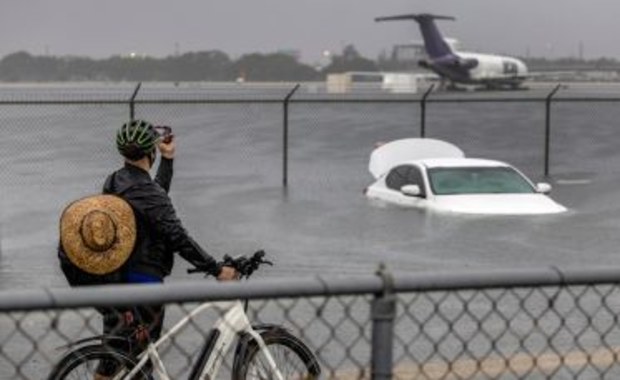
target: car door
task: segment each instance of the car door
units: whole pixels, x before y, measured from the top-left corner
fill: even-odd
[[[427,191],[422,170],[418,165],[412,164],[404,164],[392,168],[385,178],[385,185],[387,190],[386,195],[388,197],[388,201],[402,205],[422,207],[426,206],[427,202]],[[406,195],[401,192],[402,187],[406,185],[417,185],[420,189],[420,195],[416,196]]]

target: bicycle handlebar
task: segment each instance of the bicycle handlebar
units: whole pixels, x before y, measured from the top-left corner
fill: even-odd
[[[222,261],[217,264],[219,268],[226,266],[234,268],[239,273],[241,278],[245,277],[247,278],[262,265],[274,265],[271,261],[265,259],[265,253],[263,250],[259,250],[250,257],[240,256],[234,258],[228,255],[225,255]],[[195,267],[187,270],[187,273],[205,273],[209,274],[213,268]]]

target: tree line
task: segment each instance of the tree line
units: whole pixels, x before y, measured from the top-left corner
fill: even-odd
[[[343,49],[342,54],[333,55],[329,64],[323,67],[316,67],[302,63],[293,55],[286,53],[255,53],[243,55],[234,61],[225,53],[218,50],[185,53],[180,55],[157,58],[145,56],[114,56],[104,59],[94,59],[85,57],[65,56],[38,56],[22,51],[5,56],[0,62],[0,81],[7,82],[84,81],[233,81],[241,78],[248,81],[306,81],[323,80],[327,74],[334,72],[351,71],[375,71],[379,69],[374,62],[361,56],[354,46],[350,45]]]
[[[376,61],[363,57],[353,45],[346,45],[340,54],[335,54],[330,57],[330,62],[320,67],[302,63],[293,55],[286,53],[255,53],[243,55],[237,59],[233,59],[223,52],[218,50],[191,52],[163,58],[157,58],[145,56],[114,56],[104,59],[94,59],[86,57],[64,56],[37,56],[22,51],[5,56],[0,62],[0,81],[5,82],[95,81],[233,81],[241,79],[248,81],[309,81],[324,80],[328,74],[351,71],[407,71],[416,69],[416,62],[398,62],[383,54]],[[620,70],[620,62],[614,59],[603,58],[592,60],[580,60],[572,58],[555,59],[535,58],[524,58],[531,70],[578,69],[582,70],[613,69]]]

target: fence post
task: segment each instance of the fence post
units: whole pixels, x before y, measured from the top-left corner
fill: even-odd
[[[286,96],[283,100],[283,164],[282,175],[283,187],[286,188],[288,181],[288,124],[289,118],[288,113],[289,103],[291,98],[301,85],[297,83]]]
[[[431,84],[430,86],[423,95],[420,102],[421,109],[420,120],[420,138],[424,138],[426,134],[425,121],[426,123],[426,101],[428,97],[434,88],[434,84]]]
[[[545,146],[544,169],[544,176],[547,177],[549,176],[550,146],[550,142],[551,126],[550,116],[551,104],[552,98],[560,88],[562,84],[558,84],[548,95],[545,102],[546,107],[545,130]]]
[[[135,114],[135,98],[136,98],[141,86],[141,82],[139,82],[136,86],[132,95],[129,101],[130,120],[134,120]]]
[[[394,323],[396,312],[396,299],[393,289],[393,280],[392,276],[386,269],[384,264],[380,264],[379,268],[376,274],[381,277],[383,284],[383,288],[382,292],[375,295],[371,305],[372,332],[371,367],[371,380],[392,380],[393,352]]]

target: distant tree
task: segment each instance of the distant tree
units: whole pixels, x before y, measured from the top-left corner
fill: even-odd
[[[116,56],[99,60],[83,57],[66,56],[62,57],[46,56],[34,56],[24,51],[9,54],[0,60],[0,81],[10,82],[29,81],[82,81],[87,80],[110,81],[231,81],[242,75],[247,81],[290,81],[321,80],[325,74],[353,71],[404,70],[413,69],[411,62],[399,62],[385,52],[381,53],[376,62],[363,57],[353,45],[346,45],[340,55],[332,55],[330,64],[321,70],[299,62],[295,55],[286,53],[278,53],[264,54],[256,53],[244,55],[234,62],[223,52],[216,50],[186,53],[179,56],[170,56],[165,58]],[[620,70],[620,63],[617,59],[601,58],[585,60],[572,57],[552,59],[546,58],[527,57],[523,58],[531,71],[548,70]]]
[[[338,73],[352,71],[378,71],[378,65],[373,61],[363,57],[361,55],[354,46],[350,44],[344,47],[341,55],[333,55],[330,64],[323,69],[323,73]]]
[[[58,66],[55,59],[48,57],[44,57],[38,58],[33,56],[26,52],[21,51],[9,55],[3,58],[0,62],[0,79],[4,81],[38,81],[55,80],[58,74]]]
[[[298,62],[296,58],[288,54],[282,53],[262,54],[254,53],[241,56],[233,65],[233,69],[237,76],[242,77],[246,80],[251,81],[300,81],[315,80],[320,78],[320,74],[313,67]]]
[[[69,56],[67,57],[62,57],[58,58],[60,65],[60,70],[64,79],[62,80],[79,81],[98,81],[109,80],[109,77],[100,61],[98,61],[85,57],[77,57]]]
[[[123,56],[114,56],[98,62],[109,81],[139,81],[154,80],[153,71],[154,59],[150,58]]]
[[[193,52],[186,53],[180,56],[167,57],[163,63],[165,68],[163,76],[164,80],[185,81],[229,81],[234,79],[234,74],[231,67],[233,63],[229,57],[224,53],[218,50],[213,51]]]
[[[18,52],[4,57],[0,62],[0,81],[62,81],[75,80],[142,81],[231,81],[243,74],[247,80],[258,81],[277,81],[316,80],[322,76],[313,67],[300,63],[295,56],[284,53],[262,54],[255,53],[242,56],[239,60],[233,61],[224,53],[217,50],[211,51],[191,52],[178,56],[171,56],[161,59],[137,56],[115,56],[100,60],[77,57],[59,57],[33,56],[26,52]]]

